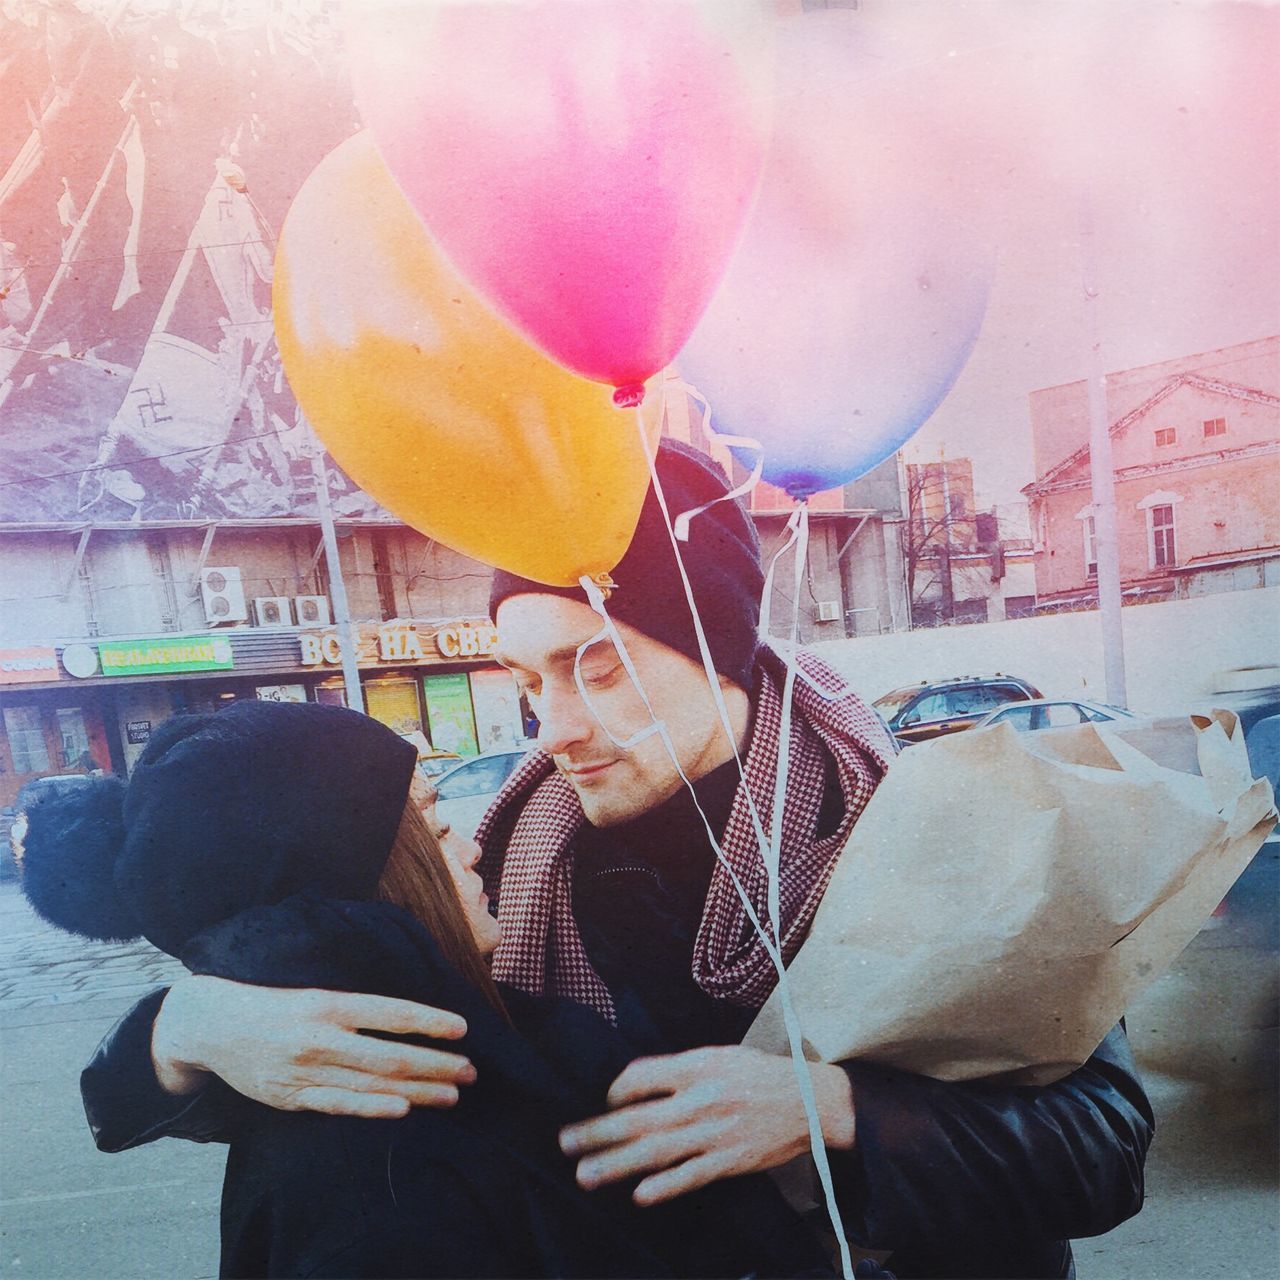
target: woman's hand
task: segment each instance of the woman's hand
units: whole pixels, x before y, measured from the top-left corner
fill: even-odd
[[[637,1204],[650,1204],[675,1197],[722,1178],[774,1168],[809,1150],[808,1124],[791,1059],[736,1045],[636,1060],[618,1077],[608,1093],[609,1114],[562,1129],[560,1146],[568,1156],[580,1156],[577,1181],[587,1189],[646,1173],[633,1194]],[[830,1064],[808,1064],[824,1140],[829,1148],[852,1148],[855,1126],[850,1082],[842,1069]]]
[[[456,1014],[403,1000],[367,994],[259,987],[198,975],[176,983],[164,1001],[153,1026],[152,1057],[159,1083],[172,1094],[192,1093],[202,1087],[205,1072],[216,1074],[241,1094],[275,1108],[379,1118],[401,1117],[414,1105],[448,1107],[458,1100],[458,1087],[475,1080],[475,1069],[464,1056],[435,1049],[361,1035],[362,1030],[454,1040],[466,1033],[466,1022]]]

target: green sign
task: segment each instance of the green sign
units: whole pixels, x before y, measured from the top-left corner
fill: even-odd
[[[469,680],[466,672],[427,676],[423,678],[424,695],[427,707],[432,745],[438,750],[452,751],[463,757],[479,755]]]
[[[226,636],[201,636],[169,637],[119,642],[99,642],[98,648],[102,672],[106,675],[139,675],[233,669],[234,661],[230,640]]]

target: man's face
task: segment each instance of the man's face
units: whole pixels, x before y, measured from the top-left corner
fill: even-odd
[[[666,748],[656,733],[630,749],[616,746],[611,736],[623,742],[651,724],[651,717],[612,643],[596,643],[582,655],[581,674],[590,705],[582,698],[574,676],[575,655],[580,645],[601,631],[601,619],[587,604],[557,595],[521,594],[505,599],[497,611],[498,660],[512,672],[541,722],[538,741],[574,788],[591,824],[608,827],[638,816],[671,797],[683,784]],[[616,624],[657,718],[666,723],[685,773],[692,781],[732,757],[733,745],[722,726],[704,669],[682,654],[623,623]],[[737,702],[745,715],[746,695],[735,686],[721,681],[732,708]]]

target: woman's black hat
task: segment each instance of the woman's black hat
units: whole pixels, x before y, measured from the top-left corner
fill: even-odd
[[[242,700],[217,713],[175,716],[158,727],[126,784],[115,778],[94,779],[89,786],[48,798],[29,812],[23,863],[23,890],[39,914],[55,925],[94,939],[144,937],[174,956],[194,934],[249,907],[276,903],[306,888],[333,899],[371,898],[397,832],[416,761],[416,749],[380,722],[344,708]]]

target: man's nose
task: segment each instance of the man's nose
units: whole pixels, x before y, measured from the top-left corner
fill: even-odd
[[[576,686],[567,686],[557,689],[545,689],[536,709],[540,722],[537,741],[540,749],[552,755],[563,754],[590,737],[596,726],[595,717],[583,701]]]

